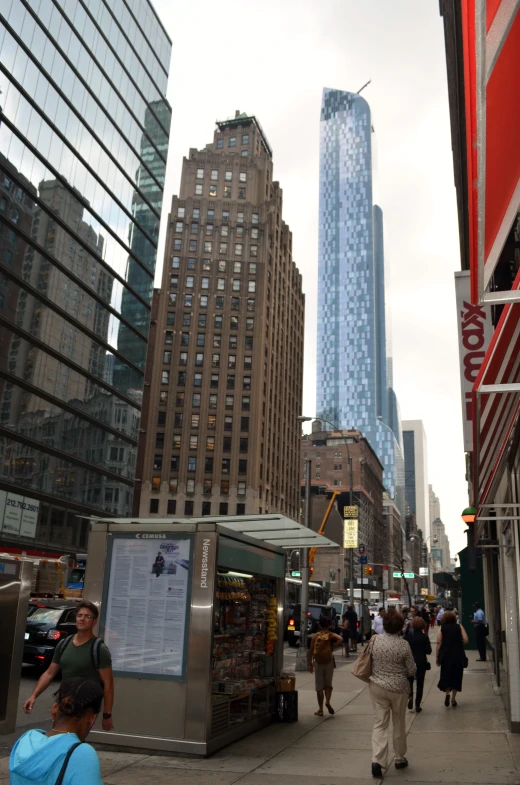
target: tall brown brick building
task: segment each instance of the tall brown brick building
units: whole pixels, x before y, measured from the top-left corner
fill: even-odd
[[[157,515],[194,516],[279,512],[298,519],[300,503],[300,415],[302,399],[304,304],[300,274],[292,259],[292,236],[282,217],[282,189],[273,179],[272,151],[256,118],[237,113],[233,120],[217,123],[213,141],[201,150],[192,149],[183,162],[180,195],[173,198],[167,233],[164,270],[154,335],[153,363],[149,364],[144,410],[135,512],[143,516]]]

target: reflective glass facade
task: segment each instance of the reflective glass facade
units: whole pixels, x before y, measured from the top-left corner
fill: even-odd
[[[325,88],[323,95],[320,130],[320,181],[317,382],[317,413],[341,427],[359,429],[369,441],[385,468],[384,481],[391,495],[397,499],[400,510],[404,513],[404,464],[402,458],[398,405],[392,387],[391,361],[387,357],[383,229],[382,210],[372,202],[372,131],[370,107],[360,95]]]
[[[85,547],[86,527],[77,514],[130,514],[145,360],[171,116],[166,94],[171,43],[148,0],[3,0],[0,13],[0,492],[27,496],[39,501],[38,521],[32,540],[0,525],[0,542],[62,551]]]

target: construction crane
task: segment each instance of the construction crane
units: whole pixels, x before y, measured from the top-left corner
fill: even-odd
[[[340,492],[334,489],[330,501],[319,529],[317,534],[323,534],[328,519],[334,503],[335,499],[339,496]],[[315,556],[318,547],[312,547],[309,552],[309,568],[312,567]]]

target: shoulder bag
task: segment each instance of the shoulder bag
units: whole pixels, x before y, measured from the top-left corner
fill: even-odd
[[[73,752],[78,747],[83,743],[79,742],[72,745],[68,751],[58,777],[56,781],[55,785],[62,785],[65,775],[67,767]]]
[[[372,672],[372,650],[374,643],[378,636],[376,635],[370,639],[370,641],[362,653],[358,656],[357,660],[352,669],[352,675],[367,683],[369,683]]]

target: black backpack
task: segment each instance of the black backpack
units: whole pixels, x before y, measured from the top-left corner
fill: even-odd
[[[100,651],[103,640],[96,636],[92,645],[91,646],[91,658],[93,666],[99,672],[100,658]],[[59,653],[60,660],[65,650],[74,637],[74,635],[70,635],[58,643],[56,647],[56,653]]]

